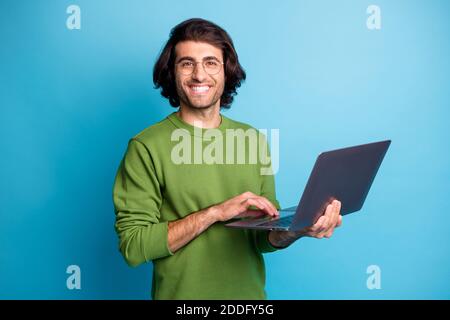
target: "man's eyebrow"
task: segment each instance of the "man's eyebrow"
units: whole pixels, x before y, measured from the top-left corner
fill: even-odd
[[[192,61],[194,62],[196,61],[193,57],[189,56],[183,56],[178,59],[176,63],[178,63],[184,60]],[[204,61],[213,60],[220,61],[217,57],[213,56],[207,56],[202,59]]]
[[[192,57],[188,56],[185,56],[180,58],[175,62],[177,63],[184,60],[194,61],[196,60]]]
[[[203,60],[203,61],[210,60],[215,60],[219,61],[219,59],[217,57],[213,56],[206,56],[208,57],[204,57]]]

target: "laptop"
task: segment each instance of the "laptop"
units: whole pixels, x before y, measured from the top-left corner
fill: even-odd
[[[335,199],[341,201],[341,216],[361,210],[370,188],[392,140],[387,140],[323,152],[318,156],[298,205],[278,211],[281,217],[275,218],[270,217],[260,218],[243,218],[224,225],[228,227],[266,230],[297,231],[313,225],[324,212],[327,206]]]

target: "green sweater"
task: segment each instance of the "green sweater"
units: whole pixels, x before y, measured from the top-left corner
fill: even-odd
[[[212,142],[200,137],[205,131],[183,121],[173,112],[165,119],[145,129],[129,141],[127,150],[120,164],[113,187],[113,198],[116,216],[116,230],[118,234],[120,251],[129,265],[135,266],[149,261],[153,261],[152,299],[265,299],[265,267],[262,253],[275,251],[268,241],[268,232],[224,227],[224,223],[218,222],[214,224],[186,245],[173,254],[168,247],[168,222],[180,219],[190,214],[226,200],[247,191],[266,197],[279,209],[279,204],[276,199],[273,175],[260,175],[261,163],[252,164],[246,156],[246,164],[228,164],[224,159],[223,164],[194,164],[176,164],[171,157],[174,148],[180,141],[171,141],[172,132],[176,129],[184,129],[187,136],[192,139],[192,150],[195,144],[194,139],[205,147]],[[218,130],[224,134],[224,146],[226,138],[225,133],[226,129],[241,129],[246,130],[252,127],[221,115],[222,120]]]

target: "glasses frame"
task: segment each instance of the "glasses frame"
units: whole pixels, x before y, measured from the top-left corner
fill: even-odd
[[[198,64],[201,63],[204,71],[209,75],[215,75],[219,73],[220,73],[221,69],[220,67],[216,73],[210,73],[206,70],[205,63],[212,61],[218,62],[221,65],[225,65],[223,64],[225,63],[215,59],[210,59],[202,61],[195,61],[187,59],[183,59],[175,64],[177,66],[181,63],[188,61],[194,63],[195,65],[191,72],[189,73],[184,73],[179,70],[178,71],[180,74],[188,76],[188,75],[192,75],[197,67]]]

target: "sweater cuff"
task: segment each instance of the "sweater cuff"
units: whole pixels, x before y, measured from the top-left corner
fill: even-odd
[[[162,222],[151,225],[149,229],[147,229],[145,240],[143,243],[144,245],[144,256],[146,261],[148,261],[166,257],[175,254],[170,251],[168,244],[168,221]]]

